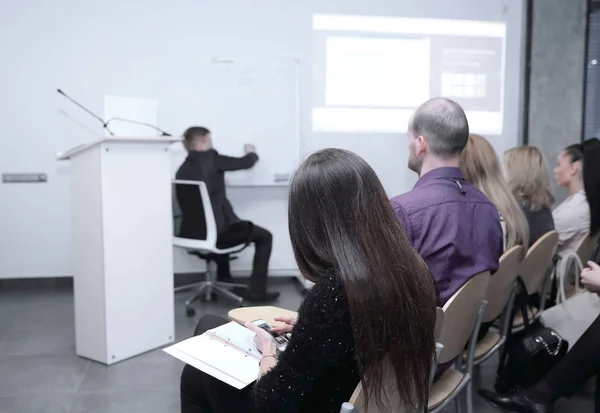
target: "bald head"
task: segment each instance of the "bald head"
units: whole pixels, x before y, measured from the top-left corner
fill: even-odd
[[[459,155],[465,147],[467,143],[469,134],[469,128],[467,119],[462,107],[452,100],[442,98],[433,98],[419,106],[414,113],[409,123],[409,133],[415,137],[424,136],[432,155],[443,158],[451,157]]]

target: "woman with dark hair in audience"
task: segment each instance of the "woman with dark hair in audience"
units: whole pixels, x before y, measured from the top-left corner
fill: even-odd
[[[500,216],[504,237],[504,249],[507,250],[517,245],[521,245],[527,251],[529,239],[529,230],[527,221],[523,212],[519,206],[516,199],[509,189],[503,176],[497,154],[490,143],[482,136],[470,134],[467,144],[460,157],[460,168],[464,175],[466,180],[470,182],[483,192],[496,207]]]
[[[501,396],[489,390],[483,389],[479,390],[479,394],[490,403],[508,412],[523,413],[552,413],[554,402],[563,397],[570,397],[584,385],[589,380],[600,375],[600,356],[598,350],[600,346],[600,315],[592,324],[573,346],[564,358],[541,380],[533,386],[522,392],[506,396]],[[588,199],[592,220],[590,231],[593,236],[600,232],[600,208],[598,196],[600,192],[600,141],[594,137],[579,147],[582,152],[584,185],[587,193],[591,195]],[[597,263],[589,261],[587,268],[581,273],[582,283],[589,291],[600,294],[600,267]],[[600,378],[598,378],[596,389],[596,403],[595,411],[600,413]]]
[[[246,326],[256,333],[262,357],[260,364],[260,375],[255,385],[237,390],[188,365],[184,369],[181,380],[182,413],[315,412],[339,412],[342,402],[348,401],[360,380],[368,402],[381,403],[385,397],[383,390],[384,371],[389,365],[394,373],[398,393],[406,409],[426,406],[430,365],[434,349],[434,334],[436,299],[433,279],[426,265],[411,246],[394,213],[377,175],[364,160],[351,152],[335,149],[326,149],[313,154],[300,166],[291,183],[289,195],[289,232],[296,260],[302,275],[316,283],[308,293],[298,313],[287,348],[281,355],[277,355],[274,341],[270,334],[250,324]],[[200,320],[195,335],[227,322],[215,316],[205,316]]]
[[[589,206],[590,210],[590,223],[589,230],[592,236],[598,235],[600,228],[600,140],[595,137],[584,142],[583,146],[584,154],[583,179],[584,183],[584,188]]]
[[[548,232],[555,229],[551,208],[554,201],[549,175],[549,168],[545,156],[537,147],[529,146],[521,146],[510,149],[504,153],[503,164],[503,172],[509,188],[519,203],[527,220],[529,228],[529,246],[533,245],[539,238]]]
[[[560,257],[566,252],[574,250],[577,244],[584,235],[590,229],[590,207],[588,201],[583,179],[584,157],[584,148],[582,144],[573,144],[564,149],[557,157],[557,165],[554,171],[557,182],[559,186],[568,188],[569,192],[568,198],[559,205],[553,212],[554,223],[559,236],[559,242],[557,253]],[[592,166],[593,162],[588,166]]]

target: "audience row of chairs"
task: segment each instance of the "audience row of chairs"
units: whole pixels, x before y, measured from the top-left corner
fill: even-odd
[[[492,276],[486,272],[472,278],[437,312],[436,333],[437,342],[435,362],[432,367],[430,395],[428,409],[432,413],[437,413],[454,400],[457,405],[457,411],[473,412],[473,390],[472,385],[473,367],[482,363],[501,350],[505,344],[510,330],[516,332],[524,329],[524,321],[520,311],[515,314],[512,325],[510,323],[517,291],[516,280],[520,275],[528,294],[540,293],[540,308],[529,308],[529,319],[537,319],[544,310],[553,274],[553,261],[558,244],[558,233],[550,231],[539,239],[524,256],[522,246],[516,246],[506,251],[500,259],[499,270]],[[174,181],[174,185],[189,186],[199,192],[198,209],[204,213],[207,232],[206,240],[192,240],[174,237],[174,245],[187,250],[207,262],[207,280],[197,285],[186,286],[177,290],[199,286],[200,290],[186,304],[189,316],[192,302],[203,295],[209,300],[211,292],[218,292],[237,301],[242,301],[227,289],[228,285],[219,286],[215,279],[215,273],[212,267],[214,256],[240,251],[246,245],[241,245],[225,250],[216,247],[216,227],[208,194],[204,182]],[[598,240],[587,235],[579,242],[576,252],[583,263],[592,257]],[[350,401],[362,413],[380,413],[379,407],[371,403],[365,411],[361,385],[359,384]],[[433,378],[437,365],[457,360],[455,366],[449,369],[433,384]],[[497,327],[489,330],[485,336],[478,340],[480,325],[498,320]],[[391,380],[387,411],[399,412],[393,393],[393,384]]]
[[[539,293],[541,297],[539,309],[529,309],[532,316],[538,318],[545,308],[546,298],[553,274],[553,261],[558,244],[558,234],[554,231],[550,231],[539,239],[524,256],[522,246],[516,246],[506,251],[500,259],[499,270],[492,276],[487,272],[476,275],[451,297],[442,309],[438,308],[436,327],[436,357],[432,370],[428,412],[436,413],[455,400],[457,412],[473,413],[473,367],[482,363],[501,350],[506,342],[510,329],[515,332],[523,329],[523,316],[515,316],[511,327],[510,322],[517,290],[516,280],[519,275],[525,284],[528,294]],[[361,384],[352,395],[350,402],[361,413],[402,412],[393,396],[393,391],[387,392],[390,396],[385,410],[380,410],[378,405],[370,404],[365,410]],[[576,252],[584,263],[591,258],[598,240],[586,234],[579,243]],[[433,384],[433,374],[439,364],[447,363],[457,359],[455,366],[445,371],[437,381]],[[500,320],[496,328],[490,329],[484,337],[478,340],[481,324]],[[390,381],[390,391],[394,384]]]

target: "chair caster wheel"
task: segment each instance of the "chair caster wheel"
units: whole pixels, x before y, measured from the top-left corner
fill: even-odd
[[[191,307],[186,307],[186,315],[189,317],[194,317],[196,313],[195,309]]]

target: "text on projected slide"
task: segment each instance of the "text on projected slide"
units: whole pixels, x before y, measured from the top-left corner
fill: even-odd
[[[465,110],[472,130],[479,133],[501,134],[503,129],[504,53],[506,26],[501,22],[359,16],[315,15],[313,19],[315,59],[312,123],[315,132],[405,132],[410,115],[418,105],[431,97],[441,96],[456,100]]]

